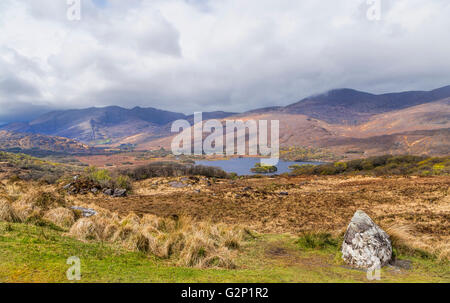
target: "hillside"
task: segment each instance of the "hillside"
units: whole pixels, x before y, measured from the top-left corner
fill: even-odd
[[[238,115],[230,118],[245,120],[253,119],[258,120],[280,120],[280,146],[284,148],[295,146],[321,148],[328,150],[338,158],[350,158],[380,155],[387,153],[398,154],[437,155],[450,155],[450,98],[442,100],[436,101],[386,113],[372,115],[365,124],[353,125],[332,124],[300,114],[290,114],[278,111],[256,112]],[[159,140],[140,141],[140,148],[152,149],[161,147],[170,148],[173,136],[157,139]],[[138,137],[125,139],[123,143],[130,139],[132,143],[138,143]]]
[[[301,114],[305,115],[334,124],[357,124],[368,121],[372,115],[388,112],[435,101],[450,97],[450,86],[446,86],[432,91],[413,91],[398,93],[392,93],[377,95],[350,89],[340,89],[332,90],[323,94],[309,97],[282,109],[280,111],[293,114]]]
[[[56,153],[73,154],[84,154],[92,152],[93,148],[71,139],[60,137],[42,135],[38,134],[16,133],[17,132],[0,131],[0,150],[15,150],[19,151],[36,150]]]
[[[139,134],[145,134],[148,139],[155,139],[170,134],[170,122],[180,119],[192,120],[194,116],[187,116],[183,114],[174,112],[160,110],[153,108],[146,108],[136,107],[132,109],[127,109],[115,106],[100,108],[91,108],[75,110],[56,111],[45,114],[28,123],[14,123],[6,125],[0,128],[1,129],[13,132],[40,134],[70,138],[82,142],[94,145],[114,144],[118,139]],[[204,113],[204,116],[210,119],[215,118],[221,118],[234,114],[223,112]]]

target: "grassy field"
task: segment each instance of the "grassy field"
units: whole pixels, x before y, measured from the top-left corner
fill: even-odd
[[[141,167],[127,170],[122,174],[91,168],[82,172],[77,178],[67,176],[51,184],[40,179],[36,181],[14,177],[12,169],[27,173],[38,172],[41,164],[30,158],[24,157],[15,165],[10,158],[3,166],[4,179],[0,178],[0,282],[70,282],[65,275],[70,266],[66,262],[71,255],[81,259],[82,282],[371,282],[364,271],[353,269],[343,263],[340,254],[343,235],[356,210],[363,210],[390,235],[396,258],[394,265],[382,268],[381,282],[450,282],[450,247],[449,192],[450,180],[447,175],[433,176],[363,176],[359,175],[319,176],[315,175],[238,178],[223,178],[214,174],[214,170],[202,168],[198,171],[187,171],[173,164]],[[114,197],[103,193],[98,189],[119,187],[128,189],[126,196]],[[73,206],[95,209],[95,216],[86,218],[80,210],[74,210]],[[443,166],[437,159],[419,164],[439,169]]]
[[[76,256],[81,259],[82,282],[369,282],[365,272],[348,268],[340,261],[338,241],[334,239],[330,245],[320,239],[316,244],[308,239],[300,238],[289,235],[257,235],[253,240],[249,241],[238,251],[237,268],[232,270],[220,269],[200,269],[175,266],[170,260],[162,259],[136,252],[130,252],[110,244],[94,243],[84,243],[63,235],[62,231],[49,227],[40,227],[26,224],[0,223],[0,282],[69,282],[66,277],[66,272],[69,267],[66,263],[67,257]],[[450,282],[449,263],[435,259],[406,256],[398,257],[412,261],[410,270],[393,267],[387,267],[382,270],[380,282]]]

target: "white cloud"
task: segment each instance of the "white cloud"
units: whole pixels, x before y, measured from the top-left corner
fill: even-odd
[[[338,87],[349,87],[376,92],[413,89],[428,89],[450,84],[450,41],[448,37],[450,6],[447,0],[382,0],[381,20],[373,23],[366,18],[367,5],[365,0],[320,1],[312,0],[147,0],[110,0],[101,5],[101,1],[82,0],[82,21],[70,23],[66,17],[66,0],[27,0],[21,1],[3,0],[0,5],[0,106],[0,122],[16,118],[14,103],[30,104],[32,108],[76,108],[96,105],[149,106],[190,113],[196,110],[220,110],[241,111],[259,107],[290,104],[307,95]]]

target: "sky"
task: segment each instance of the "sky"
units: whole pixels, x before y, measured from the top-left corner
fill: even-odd
[[[72,20],[78,16],[76,0],[0,0],[0,123],[29,120],[50,110],[115,105],[131,108],[136,106],[157,108],[190,114],[196,111],[220,110],[238,112],[269,106],[286,105],[296,102],[307,96],[343,87],[378,93],[412,90],[429,90],[450,84],[450,1],[446,0],[148,0],[80,0],[80,20]]]

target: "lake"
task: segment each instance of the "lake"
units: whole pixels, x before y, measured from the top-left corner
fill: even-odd
[[[196,165],[200,165],[218,167],[222,169],[228,173],[235,173],[238,175],[255,175],[256,173],[251,172],[251,168],[253,168],[256,163],[260,162],[261,158],[233,158],[228,160],[216,160],[218,161],[210,160],[205,160],[195,161]],[[284,161],[280,160],[277,166],[278,171],[267,175],[273,175],[287,173],[291,172],[289,166],[297,164],[297,165],[308,164],[318,165],[323,163],[317,162],[302,162]]]

